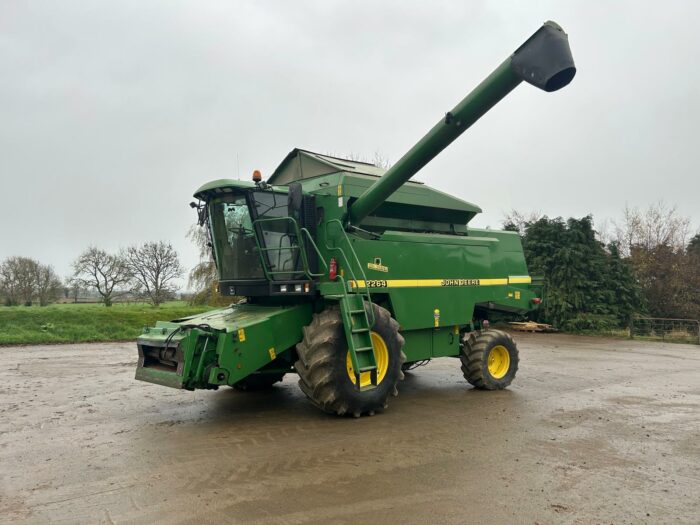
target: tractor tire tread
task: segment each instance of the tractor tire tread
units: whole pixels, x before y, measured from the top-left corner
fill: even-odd
[[[506,388],[512,381],[518,369],[519,359],[517,347],[509,333],[498,330],[472,332],[463,342],[460,354],[461,369],[466,380],[477,389],[486,390],[498,390]],[[512,365],[505,376],[501,379],[495,379],[485,372],[487,352],[497,343],[503,343],[508,349]]]
[[[388,333],[394,339],[386,342],[388,346],[400,349],[396,365],[399,370],[395,373],[396,379],[391,385],[386,385],[381,389],[387,393],[377,400],[374,395],[371,402],[362,403],[352,399],[345,399],[336,377],[337,372],[338,348],[347,348],[339,308],[334,305],[314,315],[310,324],[303,329],[303,339],[296,347],[299,358],[294,365],[299,377],[299,387],[314,405],[327,413],[342,415],[351,414],[356,417],[366,414],[372,414],[388,406],[387,402],[388,396],[397,393],[396,383],[405,377],[400,369],[406,358],[402,350],[405,341],[399,332],[399,325],[385,308],[374,305],[375,327],[379,323],[389,327]],[[385,379],[389,379],[389,370]]]

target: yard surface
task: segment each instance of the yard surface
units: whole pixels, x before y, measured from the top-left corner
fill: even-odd
[[[55,343],[95,341],[134,340],[145,326],[150,326],[157,320],[171,320],[211,309],[211,307],[189,305],[185,302],[168,302],[156,308],[144,303],[117,303],[108,308],[100,304],[56,304],[43,307],[0,307],[0,345],[19,344]]]
[[[59,523],[408,523],[586,524],[601,523],[699,523],[700,509],[700,347],[561,335],[515,334],[522,354],[519,374],[509,391],[476,392],[463,380],[456,359],[438,359],[408,375],[385,413],[359,419],[326,416],[308,403],[291,376],[267,393],[242,393],[231,390],[185,392],[133,381],[137,353],[133,343],[122,343],[0,348],[0,522]]]

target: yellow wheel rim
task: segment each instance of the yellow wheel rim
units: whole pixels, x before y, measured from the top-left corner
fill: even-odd
[[[503,345],[497,345],[491,349],[488,355],[488,371],[491,376],[496,379],[500,379],[506,375],[510,366],[510,356],[508,351]]]
[[[380,384],[386,375],[389,367],[389,354],[387,346],[382,337],[377,333],[372,330],[371,335],[377,368],[377,384]],[[346,362],[347,372],[353,384],[357,383],[349,351],[347,352]],[[360,386],[365,387],[371,384],[371,379],[370,372],[363,372],[360,377]]]

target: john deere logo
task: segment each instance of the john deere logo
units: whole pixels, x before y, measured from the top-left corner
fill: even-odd
[[[375,258],[373,263],[368,263],[368,269],[384,272],[388,272],[389,270],[390,269],[386,266],[382,265],[381,258]]]

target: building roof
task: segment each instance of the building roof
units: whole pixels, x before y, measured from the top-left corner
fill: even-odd
[[[369,163],[335,157],[297,148],[295,148],[284,159],[267,180],[269,184],[282,185],[292,182],[339,172],[343,172],[367,175],[379,177],[384,174],[385,170],[373,164]]]

